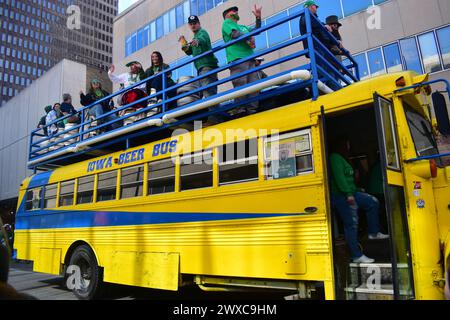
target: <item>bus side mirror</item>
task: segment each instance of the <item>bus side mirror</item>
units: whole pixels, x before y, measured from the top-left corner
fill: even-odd
[[[439,132],[444,135],[446,136],[450,135],[450,122],[449,115],[445,98],[441,93],[436,91],[432,94],[432,98]]]

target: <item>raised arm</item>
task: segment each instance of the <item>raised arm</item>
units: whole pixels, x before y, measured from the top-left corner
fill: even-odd
[[[114,83],[118,83],[120,84],[125,83],[128,79],[128,74],[126,73],[118,75],[114,75],[115,67],[114,65],[111,65],[108,71],[108,75],[110,80]]]
[[[252,11],[255,16],[256,19],[255,26],[256,29],[260,28],[262,24],[262,7],[257,7],[259,6],[255,5],[253,11]]]

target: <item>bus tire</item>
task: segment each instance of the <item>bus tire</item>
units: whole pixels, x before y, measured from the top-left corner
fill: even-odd
[[[100,298],[103,286],[103,281],[102,270],[99,266],[96,258],[90,247],[86,245],[82,245],[77,247],[71,256],[69,262],[69,266],[77,266],[80,272],[78,273],[81,277],[78,282],[76,279],[71,283],[79,284],[73,286],[72,291],[76,297],[82,300],[92,300]]]

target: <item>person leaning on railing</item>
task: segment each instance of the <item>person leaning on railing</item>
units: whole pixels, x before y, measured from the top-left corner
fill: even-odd
[[[53,136],[58,132],[58,128],[64,128],[64,122],[62,121],[56,122],[58,123],[50,124],[52,123],[63,116],[62,115],[60,108],[61,108],[61,104],[56,102],[53,106],[52,110],[47,114],[46,118],[46,122],[48,137],[52,137]]]
[[[60,110],[62,114],[64,117],[69,116],[63,120],[65,125],[69,123],[77,124],[81,123],[78,113],[72,104],[72,97],[71,95],[67,93],[63,95],[63,103],[61,103],[61,106]]]
[[[113,83],[120,84],[122,88],[126,88],[135,84],[145,79],[145,74],[143,70],[142,64],[137,61],[132,61],[125,65],[129,68],[129,72],[120,74],[118,75],[114,74],[115,70],[115,66],[111,65],[108,71],[108,75],[110,79]],[[124,106],[132,103],[145,97],[146,95],[146,84],[144,83],[133,88],[119,96],[117,101],[119,106]],[[131,109],[140,109],[146,107],[146,103],[143,103],[132,106]],[[123,116],[126,112],[126,110],[119,111],[119,116]]]
[[[112,100],[108,99],[103,101],[100,103],[95,103],[98,101],[110,95],[107,91],[103,89],[100,81],[96,79],[93,79],[90,84],[90,88],[86,95],[83,91],[80,91],[80,101],[81,105],[86,106],[94,105],[88,110],[88,114],[96,119],[100,118],[104,114],[112,111],[111,106]],[[109,115],[98,120],[99,124],[113,121],[117,119],[117,115],[113,113]],[[115,122],[107,126],[109,127],[107,128],[102,127],[102,131],[106,131],[110,129],[115,129],[119,128],[122,124]]]
[[[333,43],[329,35],[324,29],[325,25],[317,22],[315,19],[311,18],[312,34],[326,47],[335,55],[343,55],[344,53],[337,45]],[[313,16],[319,19],[317,12],[319,7],[315,2],[310,0],[305,2],[304,7],[308,9]],[[305,15],[302,15],[300,21],[300,31],[302,35],[307,34],[307,30],[306,21]],[[307,40],[305,39],[303,42],[304,49],[308,49],[309,47]],[[309,55],[305,55],[308,57],[309,59]]]
[[[48,136],[48,129],[46,125],[46,120],[47,116],[52,110],[52,106],[50,105],[48,106],[46,106],[44,110],[45,110],[45,115],[41,117],[39,122],[37,128],[42,129],[45,136]]]
[[[222,34],[224,42],[227,43],[242,36],[242,35],[250,33],[254,29],[237,23],[240,19],[238,12],[238,7],[231,7],[223,12],[224,22],[222,28]],[[256,47],[254,37],[237,43],[226,48],[226,54],[228,63],[232,63],[250,56],[254,54],[254,50]],[[260,80],[259,73],[255,72],[234,80],[232,82],[235,88]],[[255,68],[255,60],[253,59],[230,68],[231,77],[232,76]],[[257,101],[250,103],[248,108],[240,106],[237,111],[238,116],[240,115],[251,114],[255,113],[259,105]],[[253,12],[256,18],[256,29],[261,28],[262,7],[257,7],[255,4]],[[259,94],[256,93],[235,99],[236,104],[237,103],[247,99],[252,98]]]
[[[188,17],[188,24],[191,30],[194,34],[193,40],[188,43],[183,35],[179,38],[182,45],[182,50],[188,55],[195,57],[212,50],[212,47],[210,37],[207,31],[201,27],[200,19],[196,15]],[[213,70],[218,68],[218,60],[213,53],[212,53],[202,58],[195,60],[194,64],[198,74],[200,76],[210,72]],[[216,72],[213,74],[200,80],[199,81],[200,86],[204,87],[219,80]],[[202,96],[204,99],[217,94],[217,86],[213,86],[202,91]]]
[[[169,65],[165,63],[163,57],[161,53],[155,50],[151,55],[151,65],[145,72],[145,79],[161,73],[165,70],[170,69]],[[146,87],[146,91],[149,96],[155,93],[163,91],[163,79],[162,75],[160,75],[147,82]],[[175,85],[175,82],[173,81],[171,71],[166,74],[166,79],[165,88],[167,89]],[[172,98],[176,96],[176,92],[173,90],[169,91],[166,91],[166,98]],[[162,95],[158,95],[156,99],[160,102],[163,98]],[[169,107],[172,108],[176,107],[176,102],[172,102]]]

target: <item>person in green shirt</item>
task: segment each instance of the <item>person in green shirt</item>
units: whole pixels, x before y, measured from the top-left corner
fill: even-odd
[[[193,40],[189,43],[186,40],[184,36],[179,37],[182,44],[182,50],[188,55],[195,57],[212,50],[212,47],[210,37],[207,31],[201,27],[200,19],[194,15],[189,17],[188,24],[191,30],[194,34]],[[194,64],[198,74],[200,76],[210,72],[218,67],[218,60],[213,53],[212,53],[204,57],[196,60],[195,59]],[[199,84],[203,87],[218,81],[217,73],[216,73],[199,80]],[[213,86],[203,91],[202,96],[206,98],[217,94],[217,86]]]
[[[253,29],[243,25],[239,25],[238,22],[240,19],[238,12],[238,7],[231,7],[223,12],[224,22],[222,28],[222,34],[224,42],[227,43],[253,31]],[[226,53],[228,64],[238,60],[246,58],[254,54],[255,44],[255,38],[244,40],[226,48]],[[236,88],[260,80],[260,73],[256,72],[239,78],[232,81],[234,87]],[[253,59],[230,68],[231,77],[251,69],[255,68],[255,60]],[[248,108],[239,107],[237,111],[238,114],[251,114],[255,113],[259,105],[257,101],[250,103]],[[255,5],[253,12],[256,18],[256,28],[261,28],[262,8]],[[252,98],[258,95],[258,93],[252,94],[235,99],[235,103],[239,103],[244,100]]]
[[[345,238],[350,250],[351,255],[354,263],[373,263],[374,259],[369,258],[363,254],[359,246],[358,237],[358,210],[361,209],[366,212],[370,240],[380,240],[387,239],[390,237],[380,232],[380,223],[379,219],[380,211],[380,205],[378,200],[373,196],[361,191],[355,184],[354,170],[348,160],[350,149],[350,144],[348,139],[340,136],[332,145],[333,151],[330,157],[331,175],[331,202],[332,206],[337,212],[343,222]]]

